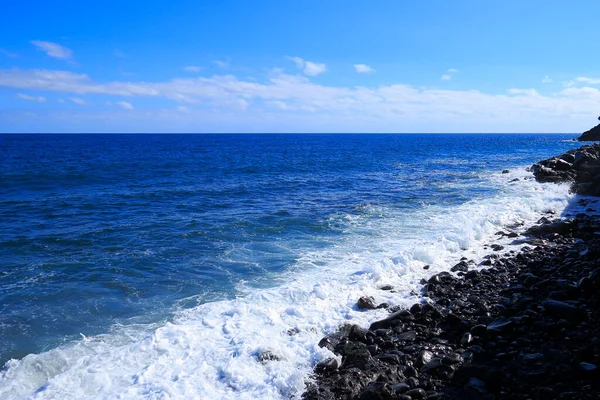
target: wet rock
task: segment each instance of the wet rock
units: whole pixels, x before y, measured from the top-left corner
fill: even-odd
[[[357,303],[357,307],[360,309],[374,309],[378,308],[373,297],[369,296],[362,296],[364,297],[360,297]]]
[[[428,350],[424,350],[420,352],[415,361],[415,365],[420,366],[427,364],[432,360],[434,356],[433,352],[432,352]]]
[[[460,261],[460,262],[453,266],[451,269],[452,272],[467,272],[468,270],[468,263],[464,261]]]
[[[391,395],[395,399],[427,398],[504,400],[513,399],[600,399],[598,364],[600,360],[600,264],[600,222],[596,216],[578,214],[557,222],[540,220],[539,225],[550,225],[550,229],[536,232],[541,236],[534,244],[501,256],[496,253],[486,259],[493,263],[489,268],[464,271],[437,274],[423,282],[425,299],[406,310],[392,307],[387,318],[373,323],[370,330],[350,325],[342,327],[339,332],[322,340],[321,344],[342,357],[342,366],[336,369],[320,367],[316,371],[316,384],[308,386],[304,398],[308,400],[375,398]],[[565,166],[559,159],[580,169],[597,154],[586,150],[585,155],[561,156],[548,165],[555,166],[560,174]],[[586,207],[595,203],[587,199],[579,206]]]
[[[394,398],[392,389],[390,385],[386,383],[380,382],[370,382],[362,392],[360,395],[359,400],[393,400]]]
[[[551,299],[547,299],[542,303],[543,307],[551,314],[561,318],[574,321],[582,321],[587,319],[587,315],[585,310],[579,308],[561,301]]]
[[[396,339],[399,341],[413,341],[416,339],[417,335],[418,334],[414,331],[407,331],[396,336]]]
[[[334,358],[329,358],[321,362],[315,367],[315,371],[319,373],[335,371],[338,367],[339,366],[338,361]]]
[[[412,389],[404,393],[407,396],[414,400],[423,400],[427,399],[427,395],[426,391],[420,388],[415,388],[417,389]]]
[[[281,357],[272,352],[268,350],[267,351],[263,351],[258,354],[257,357],[258,361],[262,363],[265,363],[269,361],[276,361],[281,360]]]
[[[501,331],[505,330],[509,328],[513,325],[513,321],[507,319],[503,317],[502,317],[495,320],[487,326],[487,330],[490,331]]]
[[[384,319],[379,321],[374,322],[370,327],[369,330],[374,330],[384,328],[388,328],[396,326],[404,321],[410,321],[414,320],[414,315],[410,311],[406,310],[401,310],[391,314],[391,315]]]
[[[341,367],[346,369],[353,367],[357,368],[360,370],[365,370],[373,360],[370,352],[365,348],[363,349],[357,349],[347,355],[344,359]]]
[[[597,366],[594,364],[589,363],[585,362],[583,362],[579,364],[579,368],[584,371],[589,372],[593,372],[597,370]]]
[[[473,335],[470,334],[472,333],[464,333],[462,337],[460,343],[461,341],[461,345],[465,346],[470,343],[473,339]]]

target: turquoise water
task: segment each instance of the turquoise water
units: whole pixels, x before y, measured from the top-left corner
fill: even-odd
[[[177,321],[177,314],[201,306],[240,298],[288,283],[291,274],[300,278],[350,254],[384,251],[369,247],[371,238],[419,239],[437,230],[430,222],[469,204],[479,211],[507,189],[489,178],[502,179],[501,170],[523,167],[576,146],[571,135],[0,135],[0,363],[79,342],[82,337],[109,334],[118,326],[159,326]],[[332,255],[317,261],[314,253]],[[417,217],[428,211],[428,223]]]

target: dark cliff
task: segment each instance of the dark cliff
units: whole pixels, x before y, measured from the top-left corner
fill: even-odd
[[[593,128],[583,133],[577,140],[580,141],[600,141],[600,124]]]

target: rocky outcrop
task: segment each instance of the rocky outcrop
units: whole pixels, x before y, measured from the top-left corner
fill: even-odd
[[[600,124],[585,132],[576,140],[580,141],[600,141]]]
[[[588,195],[600,196],[600,144],[594,144],[571,150],[559,156],[541,161],[533,165],[531,169],[536,179],[541,182],[572,182],[573,186],[573,191],[579,194]]]
[[[367,327],[344,325],[336,333],[322,339],[319,345],[327,348],[341,358],[341,364],[333,358],[320,363],[303,396],[305,400],[357,399],[362,400],[470,399],[475,400],[526,399],[600,399],[600,239],[600,219],[597,214],[578,214],[575,218],[551,220],[545,217],[526,232],[528,244],[518,254],[512,251],[502,256],[492,252],[476,269],[473,262],[463,259],[448,272],[442,272],[422,282],[425,301],[406,309],[388,307],[389,315]],[[532,169],[537,180],[544,182],[572,182],[574,192],[589,195],[600,195],[600,144],[583,147],[535,164]],[[600,200],[579,199],[580,205],[589,211],[600,210]],[[384,308],[371,298],[360,298],[360,309]],[[502,245],[492,249],[502,251]]]
[[[429,301],[404,309],[390,308],[390,315],[367,328],[354,325],[342,326],[337,334],[323,338],[320,345],[341,356],[341,365],[334,359],[326,360],[315,369],[315,382],[309,385],[303,398],[307,400],[344,399],[368,400],[463,399],[600,399],[600,267],[597,261],[600,257],[600,221],[593,216],[579,215],[572,221],[550,221],[544,218],[534,231],[537,247],[525,247],[520,253],[507,257],[493,257],[493,266],[487,269],[468,269],[455,275],[445,272],[435,275],[424,283],[424,295]]]

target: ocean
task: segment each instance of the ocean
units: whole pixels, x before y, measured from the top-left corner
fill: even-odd
[[[359,296],[373,296],[378,303],[407,306],[421,300],[419,281],[453,266],[462,256],[480,262],[492,243],[504,245],[506,252],[521,246],[495,234],[499,231],[523,230],[551,211],[559,216],[571,197],[567,185],[538,184],[526,168],[535,162],[579,146],[572,135],[461,135],[56,135],[0,135],[0,399],[286,399],[299,397],[314,365],[332,355],[317,345],[320,339],[344,323],[365,325],[386,315],[386,310],[362,311],[355,307]],[[275,359],[259,361],[259,354],[269,351]],[[379,289],[390,284],[394,290]]]

